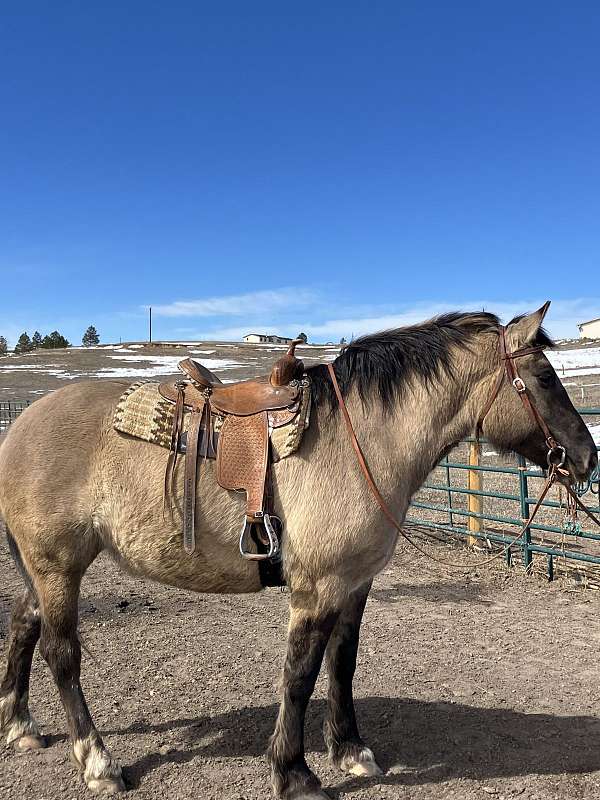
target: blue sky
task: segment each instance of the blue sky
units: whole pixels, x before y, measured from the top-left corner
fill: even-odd
[[[145,338],[147,305],[155,307],[155,335],[164,339],[237,338],[252,329],[294,334],[303,328],[313,340],[328,340],[424,318],[445,308],[488,308],[505,316],[554,300],[547,324],[557,336],[577,335],[575,322],[600,315],[599,259],[600,255],[600,5],[587,3],[271,2],[63,2],[6,5],[1,20],[0,89],[0,332],[13,341],[22,330],[60,330],[76,343],[89,323],[97,325],[103,341]]]

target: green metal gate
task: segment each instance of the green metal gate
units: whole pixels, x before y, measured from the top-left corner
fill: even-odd
[[[406,524],[442,531],[474,541],[487,542],[489,546],[509,544],[527,520],[537,500],[537,491],[545,477],[541,469],[529,467],[523,457],[516,456],[512,464],[502,464],[497,454],[484,449],[489,444],[482,440],[482,458],[473,438],[464,442],[438,465],[414,498],[406,520]],[[509,564],[516,550],[521,556],[525,569],[531,570],[535,553],[546,557],[548,577],[553,579],[556,558],[600,565],[600,529],[589,528],[590,521],[580,513],[576,523],[564,521],[562,498],[549,495],[545,500],[536,521],[525,529],[522,535],[506,555]],[[577,487],[578,494],[591,510],[600,513],[599,498],[600,473],[598,468],[586,483]],[[577,409],[587,421],[594,417],[600,422],[600,408]],[[485,477],[485,481],[494,484],[490,489],[473,488],[479,481],[468,480],[475,475]],[[492,456],[490,463],[485,463],[485,456]]]

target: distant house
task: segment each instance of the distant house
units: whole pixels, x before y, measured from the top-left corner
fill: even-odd
[[[291,338],[274,335],[252,333],[244,336],[243,339],[245,343],[260,343],[283,344],[289,344],[293,341]]]
[[[600,338],[600,317],[578,324],[581,338],[586,338],[593,339]]]

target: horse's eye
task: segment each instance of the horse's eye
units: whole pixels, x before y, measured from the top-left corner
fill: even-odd
[[[552,386],[555,380],[555,373],[548,371],[543,373],[538,376],[538,381],[543,387],[548,388]]]

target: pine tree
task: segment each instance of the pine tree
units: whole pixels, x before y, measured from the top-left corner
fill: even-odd
[[[4,336],[0,336],[0,356],[6,355],[7,353],[8,347],[6,338]]]
[[[305,345],[308,341],[308,338],[306,334],[303,332],[302,332],[298,334],[297,338],[301,340]]]
[[[69,346],[68,340],[57,331],[52,331],[49,335],[45,336],[42,342],[41,347],[45,349],[50,349],[65,348]]]
[[[99,345],[100,339],[96,329],[93,325],[90,325],[85,332],[82,338],[82,344],[86,347]]]
[[[42,342],[43,340],[41,335],[39,331],[35,331],[32,337],[31,341],[32,345],[32,349],[37,349],[42,346]]]
[[[28,353],[32,351],[32,343],[30,338],[27,332],[23,332],[20,336],[16,345],[14,349],[15,354],[21,354]]]

